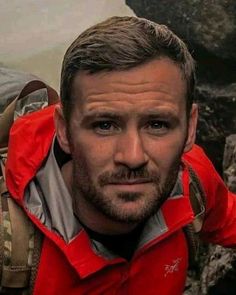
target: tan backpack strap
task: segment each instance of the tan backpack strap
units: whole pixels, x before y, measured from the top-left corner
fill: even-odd
[[[1,208],[0,233],[1,253],[3,253],[1,260],[1,270],[0,285],[6,294],[14,294],[13,291],[17,292],[16,288],[23,292],[18,294],[29,294],[29,286],[33,291],[33,286],[37,271],[41,249],[41,234],[35,227],[23,211],[6,193],[1,195]]]
[[[0,182],[1,180],[2,184],[0,187],[0,194],[4,191],[2,190],[6,191],[7,189],[6,190],[5,179],[5,165],[7,157],[7,153],[8,149],[7,147],[5,148],[0,148],[0,179],[1,177]]]
[[[29,294],[33,294],[34,287],[38,271],[39,264],[41,255],[41,252],[43,240],[43,236],[41,232],[35,227],[34,228],[34,246],[32,259],[31,272],[29,286]]]
[[[16,205],[14,201],[10,198],[2,196],[2,208],[3,220],[2,224],[3,228],[4,246],[4,251],[3,268],[1,282],[1,286],[5,287],[18,288],[22,288],[27,287],[30,275],[30,264],[32,262],[27,260],[29,255],[29,260],[32,260],[30,251],[30,247],[29,240],[31,243],[31,238],[33,235],[33,228],[31,224],[27,219],[19,206]]]

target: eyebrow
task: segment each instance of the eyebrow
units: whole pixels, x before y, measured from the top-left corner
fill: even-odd
[[[114,120],[121,120],[125,118],[123,117],[128,117],[128,114],[123,112],[117,113],[118,112],[106,111],[98,111],[94,112],[91,112],[85,115],[83,119],[81,120],[84,122],[89,122],[94,120],[95,119],[104,118]],[[161,118],[170,120],[174,123],[175,122],[179,122],[179,117],[171,112],[166,110],[150,110],[152,111],[147,111],[143,113],[138,114],[137,117],[143,119],[143,118],[154,119]]]
[[[178,120],[179,118],[179,116],[174,112],[173,112],[166,110],[153,110],[144,114],[145,115],[149,117],[154,118],[158,117],[165,118],[173,119],[174,121],[174,119]]]
[[[95,119],[104,118],[114,120],[121,120],[122,117],[123,116],[114,112],[100,111],[97,112],[92,112],[88,114],[86,114],[82,120],[82,122],[89,122],[94,120]]]
[[[162,120],[170,122],[173,126],[178,125],[180,121],[179,115],[178,117],[175,113],[166,110],[158,111],[159,110],[153,111],[152,109],[152,111],[145,113],[141,115],[141,119],[147,120]]]

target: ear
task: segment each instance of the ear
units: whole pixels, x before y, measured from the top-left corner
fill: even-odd
[[[196,137],[196,133],[198,117],[198,108],[197,104],[193,104],[192,107],[189,120],[188,128],[188,132],[187,139],[185,145],[184,152],[187,152],[191,150],[195,142]]]
[[[67,127],[65,119],[63,114],[61,105],[57,105],[55,109],[54,117],[54,121],[56,132],[57,139],[59,144],[61,148],[65,153],[69,154],[71,153],[70,148],[68,137]]]

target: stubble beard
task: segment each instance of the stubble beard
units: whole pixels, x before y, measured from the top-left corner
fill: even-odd
[[[155,172],[150,172],[144,167],[134,170],[124,167],[115,172],[105,172],[98,177],[98,185],[94,184],[90,176],[85,162],[81,161],[73,161],[73,181],[72,186],[74,203],[77,208],[80,206],[80,200],[82,199],[109,219],[116,222],[131,224],[140,223],[156,213],[163,203],[169,196],[176,182],[180,165],[181,155],[178,155],[168,171],[166,179],[162,185],[160,183],[160,176]],[[142,179],[149,179],[153,188],[149,195],[137,192],[117,192],[115,198],[119,201],[119,205],[111,198],[102,192],[101,188],[114,181],[134,180],[135,178]],[[122,204],[129,202],[137,202],[142,199],[141,205],[138,209],[131,211],[122,209]]]

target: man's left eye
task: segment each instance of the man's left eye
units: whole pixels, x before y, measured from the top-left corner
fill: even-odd
[[[170,127],[168,122],[159,120],[155,120],[148,122],[146,126],[146,129],[151,133],[165,133],[169,128]]]
[[[102,130],[110,130],[112,126],[112,123],[107,121],[103,122],[97,122],[96,127]]]
[[[167,122],[163,121],[156,120],[154,121],[149,122],[149,124],[150,128],[157,129],[168,128],[169,126],[169,124]]]

